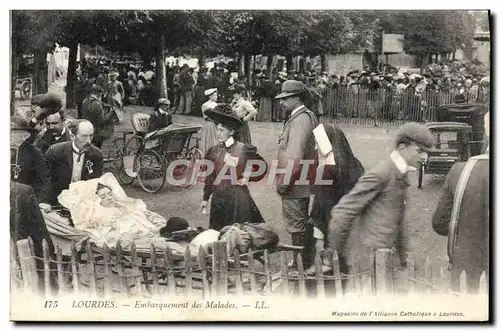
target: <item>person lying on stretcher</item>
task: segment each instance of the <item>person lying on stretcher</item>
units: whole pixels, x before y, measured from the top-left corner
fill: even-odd
[[[101,243],[113,244],[120,239],[123,243],[143,239],[159,237],[159,231],[167,223],[165,218],[153,212],[149,211],[142,200],[127,197],[125,193],[114,176],[109,172],[99,178],[86,181],[73,182],[68,190],[64,190],[58,197],[59,202],[70,211],[73,222],[75,228],[89,232]]]
[[[100,201],[94,212],[93,218],[88,229],[92,232],[98,231],[100,235],[109,238],[119,238],[123,240],[129,239],[130,240],[142,238],[146,236],[153,237],[158,233],[159,228],[150,221],[142,208],[137,208],[133,205],[122,203],[116,200],[110,187],[98,183],[96,194]]]

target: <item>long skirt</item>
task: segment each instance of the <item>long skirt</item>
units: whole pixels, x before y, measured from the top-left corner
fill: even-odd
[[[279,102],[279,100],[272,100],[272,109],[273,115],[272,120],[275,121],[283,121],[286,119],[286,115],[281,106]]]
[[[247,144],[251,144],[251,135],[248,122],[247,121],[243,121],[243,123],[240,127],[235,134],[235,135],[234,139],[243,143]]]
[[[192,105],[192,109],[191,114],[197,116],[201,116],[201,108],[202,104],[206,101],[206,97],[204,96],[203,92],[205,89],[205,87],[198,85],[196,85],[194,89]]]
[[[214,191],[212,196],[210,213],[209,228],[219,231],[224,227],[236,223],[243,223],[247,222],[254,223],[263,223],[265,222],[258,208],[250,194],[250,192],[247,186],[233,185],[231,186],[219,187]]]
[[[204,120],[203,127],[200,134],[201,138],[200,148],[203,154],[204,155],[205,155],[209,148],[217,144],[216,132],[216,128],[215,123],[209,120]]]
[[[271,98],[265,97],[261,97],[260,100],[258,112],[256,120],[260,122],[265,121],[269,121],[271,120],[272,108],[272,102]]]

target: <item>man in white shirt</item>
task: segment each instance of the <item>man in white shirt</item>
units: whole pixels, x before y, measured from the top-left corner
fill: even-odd
[[[40,149],[45,154],[50,146],[57,143],[62,142],[70,141],[70,136],[69,131],[66,126],[64,113],[63,109],[58,112],[53,114],[49,114],[45,119],[45,128],[40,132],[35,140],[34,145]]]
[[[103,168],[103,157],[101,151],[91,144],[94,133],[94,129],[92,123],[86,120],[77,120],[71,124],[69,128],[73,137],[73,141],[58,143],[49,147],[46,153],[46,159],[49,170],[50,178],[50,185],[46,199],[40,204],[40,208],[46,212],[50,211],[52,205],[58,205],[57,198],[62,191],[68,188],[71,182],[82,180],[87,180],[101,177]]]

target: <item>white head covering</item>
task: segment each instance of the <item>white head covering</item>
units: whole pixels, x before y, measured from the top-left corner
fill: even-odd
[[[208,97],[209,96],[218,91],[217,90],[216,88],[215,88],[211,88],[213,89],[208,89],[204,91],[204,95]]]

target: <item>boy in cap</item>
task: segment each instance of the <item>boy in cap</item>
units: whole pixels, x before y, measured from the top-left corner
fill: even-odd
[[[172,116],[170,110],[170,101],[166,98],[160,98],[158,101],[157,107],[155,107],[154,113],[150,115],[148,128],[148,132],[152,132],[157,130],[162,129],[172,124],[173,124]]]
[[[343,272],[355,263],[359,263],[360,272],[368,271],[373,263],[369,258],[370,252],[378,249],[395,247],[402,267],[406,267],[407,235],[404,217],[406,204],[407,180],[408,171],[419,167],[426,158],[429,150],[435,143],[435,138],[426,126],[416,123],[407,123],[401,126],[395,140],[394,149],[390,155],[360,177],[353,189],[343,197],[337,205],[331,210],[331,219],[329,225],[329,247],[340,252],[341,260],[345,259],[348,265],[341,265]]]

